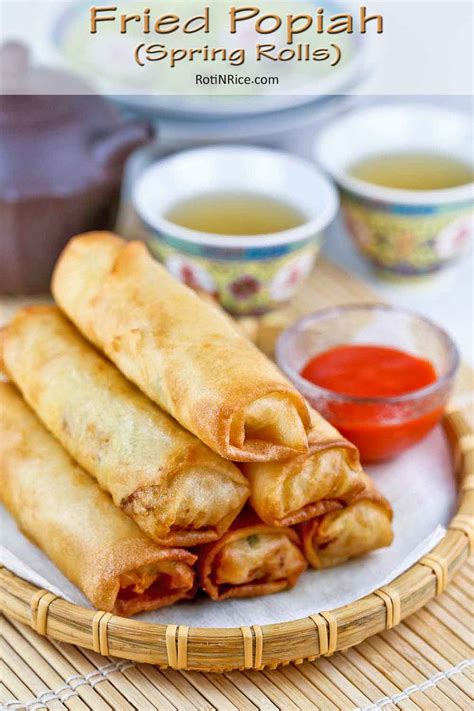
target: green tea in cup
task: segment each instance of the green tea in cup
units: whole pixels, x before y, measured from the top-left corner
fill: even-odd
[[[468,163],[444,154],[417,152],[396,152],[398,153],[377,154],[369,156],[357,161],[349,167],[348,173],[355,178],[377,185],[385,187],[406,190],[436,190],[456,187],[470,183],[474,180],[474,171]]]
[[[304,213],[289,202],[260,193],[244,192],[209,192],[198,194],[190,198],[186,198],[173,205],[164,216],[167,220],[181,227],[205,233],[233,236],[237,235],[248,236],[279,233],[300,226],[308,220]]]

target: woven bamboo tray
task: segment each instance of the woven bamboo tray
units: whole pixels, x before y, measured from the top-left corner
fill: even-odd
[[[465,564],[450,583],[445,593],[392,629],[369,638],[356,647],[295,666],[291,664],[268,671],[235,671],[219,674],[161,669],[154,666],[100,655],[92,651],[39,636],[28,626],[13,620],[0,619],[2,638],[0,642],[0,708],[5,711],[111,711],[268,711],[395,711],[471,711],[474,682],[474,660],[472,656],[472,603],[474,572],[474,560]]]
[[[234,628],[190,628],[186,626],[150,624],[95,611],[72,604],[28,583],[4,568],[0,570],[0,602],[6,615],[35,629],[38,633],[59,641],[68,642],[101,654],[183,670],[219,671],[272,668],[292,662],[296,664],[354,646],[369,637],[396,625],[442,592],[474,547],[474,433],[461,411],[447,411],[443,424],[453,453],[453,468],[456,474],[460,493],[458,511],[450,523],[446,536],[430,553],[385,587],[349,605],[289,622],[271,625]],[[271,349],[271,335],[280,328],[277,317],[274,322],[267,323],[265,335],[267,350]]]

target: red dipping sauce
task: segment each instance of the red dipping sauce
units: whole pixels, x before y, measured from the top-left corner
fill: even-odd
[[[354,400],[336,397],[326,405],[325,416],[343,435],[357,446],[364,461],[377,461],[393,457],[418,441],[442,418],[443,410],[439,402],[434,402],[432,410],[417,413],[416,399],[394,401],[390,400],[419,390],[436,382],[437,375],[431,362],[394,348],[372,345],[356,345],[337,346],[319,354],[310,360],[301,371],[301,376],[315,385]]]

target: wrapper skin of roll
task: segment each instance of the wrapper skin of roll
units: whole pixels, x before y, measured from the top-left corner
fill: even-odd
[[[309,452],[294,457],[283,462],[259,462],[243,464],[241,468],[251,484],[251,504],[262,520],[269,525],[285,526],[294,525],[343,507],[365,486],[357,448],[349,442],[333,427],[316,412],[310,409],[312,426],[308,434]]]
[[[12,385],[0,382],[0,456],[1,500],[26,536],[47,554],[63,574],[82,590],[95,608],[125,616],[129,616],[145,610],[156,609],[193,596],[195,588],[195,575],[192,566],[197,557],[182,549],[160,547],[152,541],[124,514],[115,506],[110,498],[87,473],[76,464],[43,426]]]
[[[368,476],[362,472],[365,488],[355,496],[351,503],[341,509],[323,515],[301,524],[297,527],[300,535],[305,557],[313,568],[319,569],[332,567],[345,562],[350,559],[390,545],[393,539],[391,523],[393,514],[389,503],[378,491]]]
[[[83,338],[57,308],[52,306],[38,306],[21,309],[2,333],[0,347],[6,372],[19,388],[26,400],[49,430],[80,465],[97,479],[101,487],[111,494],[115,504],[130,516],[153,540],[164,545],[192,546],[220,538],[244,505],[249,492],[248,482],[235,465],[221,458],[150,401]]]
[[[303,398],[272,363],[251,343],[246,339],[228,317],[174,278],[151,257],[143,243],[125,241],[109,233],[91,233],[73,238],[65,248],[56,266],[52,283],[52,290],[57,303],[84,335],[106,354],[128,378],[155,402],[222,457],[235,461],[259,461],[280,460],[308,450],[306,431],[310,425],[309,413]]]
[[[200,586],[214,600],[259,596],[274,593],[294,586],[302,572],[307,569],[307,563],[301,551],[297,532],[291,528],[269,526],[263,523],[248,506],[236,519],[227,533],[218,541],[203,546],[198,549],[198,562],[197,566]]]

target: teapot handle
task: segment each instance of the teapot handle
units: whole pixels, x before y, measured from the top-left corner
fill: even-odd
[[[135,122],[122,125],[108,133],[95,139],[94,144],[94,155],[97,161],[103,169],[121,168],[132,151],[147,143],[153,138],[154,134],[153,128],[149,123],[141,122]]]

